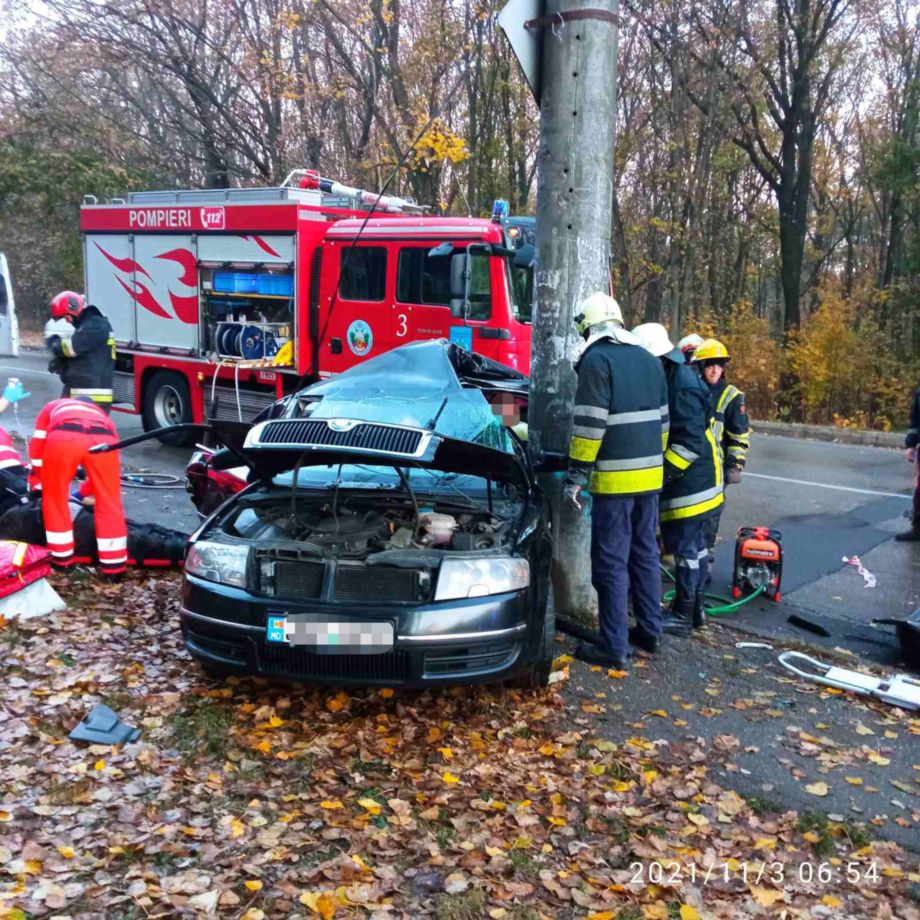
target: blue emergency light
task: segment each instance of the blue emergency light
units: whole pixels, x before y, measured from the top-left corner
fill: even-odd
[[[491,220],[494,222],[501,222],[509,216],[510,210],[510,206],[508,200],[504,199],[496,199],[493,204]]]

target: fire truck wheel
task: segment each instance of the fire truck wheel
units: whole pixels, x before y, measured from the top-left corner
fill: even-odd
[[[150,431],[192,421],[190,394],[188,384],[182,375],[169,371],[158,371],[151,376],[145,387],[143,397],[142,420],[145,431]],[[179,446],[194,442],[195,432],[178,432],[164,435],[159,439],[162,443]]]

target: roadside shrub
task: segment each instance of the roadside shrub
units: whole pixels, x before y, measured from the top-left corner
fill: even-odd
[[[821,291],[817,310],[789,340],[787,350],[790,374],[790,392],[786,394],[790,403],[797,407],[796,417],[811,423],[886,430],[906,426],[911,396],[920,375],[920,362],[907,348],[897,329],[883,326],[888,299],[885,293],[872,290],[857,291],[847,299],[834,286]]]

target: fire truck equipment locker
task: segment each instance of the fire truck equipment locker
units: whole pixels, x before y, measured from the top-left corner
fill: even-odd
[[[134,234],[134,296],[137,334],[136,340],[151,348],[166,347],[172,350],[191,352],[199,348],[198,286],[196,240],[193,235],[158,235]]]

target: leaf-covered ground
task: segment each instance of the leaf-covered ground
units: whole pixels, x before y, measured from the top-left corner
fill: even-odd
[[[317,690],[252,680],[206,678],[182,649],[177,622],[178,578],[135,575],[122,587],[77,580],[59,586],[71,605],[68,612],[0,627],[0,917],[246,917],[507,918],[511,920],[546,918],[844,917],[919,918],[916,857],[845,822],[791,812],[775,814],[713,782],[706,745],[657,743],[654,712],[641,729],[624,727],[618,743],[595,731],[591,700],[576,705],[557,685],[541,695],[475,688],[433,693]],[[120,749],[74,744],[66,735],[96,701],[106,703],[143,731],[139,741]],[[738,738],[711,738],[711,751],[733,750]],[[642,684],[601,674],[613,687]]]

